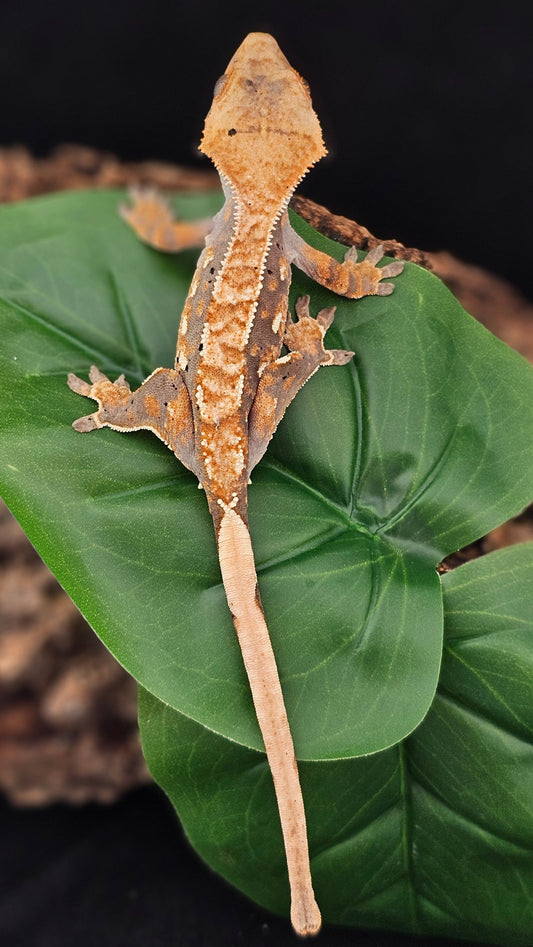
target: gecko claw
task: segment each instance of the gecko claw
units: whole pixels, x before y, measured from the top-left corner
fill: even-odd
[[[357,263],[358,259],[358,252],[356,246],[351,246],[346,252],[344,256],[344,261],[349,261]]]

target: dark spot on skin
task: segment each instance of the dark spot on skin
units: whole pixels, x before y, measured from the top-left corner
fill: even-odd
[[[272,270],[267,268],[267,274],[272,276],[273,272]]]
[[[164,403],[165,408],[166,407],[168,406],[168,402],[166,400]]]
[[[213,267],[211,267],[209,272],[212,276],[215,272],[215,268]]]
[[[235,128],[232,128],[228,130],[228,135],[230,136],[234,136],[237,132]]]
[[[202,351],[204,346],[203,347],[203,343],[200,343],[198,346],[198,351],[200,352]]]

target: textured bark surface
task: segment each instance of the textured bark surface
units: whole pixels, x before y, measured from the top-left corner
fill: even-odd
[[[6,508],[0,506],[0,789],[21,806],[57,802],[113,801],[125,791],[150,780],[140,748],[136,724],[136,685],[106,651],[42,562]],[[380,240],[359,224],[333,214],[304,198],[295,197],[293,207],[312,224],[331,238],[366,249],[383,242],[387,254],[416,262],[439,275],[470,313],[533,362],[533,306],[505,282],[479,268],[462,263],[447,253],[427,253],[390,240]],[[158,162],[123,163],[114,157],[85,147],[65,145],[46,159],[34,159],[23,147],[0,149],[0,203],[58,190],[148,184],[163,190],[200,190],[216,186],[219,178],[212,172],[193,171]],[[533,514],[530,509],[510,523],[503,525],[478,543],[448,559],[444,570],[484,552],[533,537]]]

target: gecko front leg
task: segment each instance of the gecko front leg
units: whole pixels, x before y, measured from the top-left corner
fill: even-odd
[[[152,431],[170,448],[184,465],[196,473],[194,449],[193,417],[188,393],[179,373],[172,369],[158,368],[133,393],[123,374],[114,383],[94,365],[89,372],[91,385],[71,372],[68,376],[68,385],[74,392],[95,399],[98,404],[98,410],[92,414],[80,417],[72,424],[76,431],[86,432],[106,426],[122,432],[130,432],[144,429]]]
[[[358,299],[370,295],[389,296],[394,290],[394,284],[382,281],[402,274],[404,262],[397,259],[381,268],[377,266],[384,254],[383,246],[379,245],[370,250],[362,260],[358,262],[358,255],[356,247],[351,247],[346,251],[343,262],[339,262],[328,254],[309,245],[293,230],[286,215],[283,221],[283,239],[287,254],[291,262],[316,282],[337,294],[347,298]]]
[[[309,295],[298,298],[295,306],[297,321],[293,323],[289,313],[283,340],[289,350],[288,354],[280,357],[266,367],[262,373],[249,417],[249,452],[251,470],[264,454],[269,442],[288,406],[305,383],[322,365],[345,365],[353,356],[354,352],[343,350],[329,350],[324,347],[323,340],[327,330],[333,322],[335,307],[321,310],[315,319],[309,313]]]
[[[119,210],[122,217],[142,241],[157,250],[170,253],[180,252],[186,248],[201,247],[213,224],[213,218],[207,218],[190,221],[181,221],[176,219],[166,199],[153,188],[131,187],[129,191],[130,203],[121,204]]]

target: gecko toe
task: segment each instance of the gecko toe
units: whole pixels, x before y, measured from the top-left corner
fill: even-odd
[[[310,296],[308,295],[299,297],[296,301],[295,306],[296,315],[298,320],[300,320],[307,316],[309,318],[309,310]]]
[[[84,433],[94,430],[100,427],[101,425],[97,423],[95,414],[84,416],[79,418],[73,422],[72,426],[76,431]]]
[[[403,272],[404,266],[404,261],[396,260],[391,263],[383,267],[380,272],[382,276],[387,278],[391,277],[395,277],[399,275]]]
[[[90,397],[91,387],[88,383],[73,373],[69,373],[67,377],[67,383],[70,389],[76,393]]]
[[[140,184],[132,184],[128,186],[127,192],[130,199],[134,204],[147,197],[151,198],[153,195],[153,188],[148,187]]]
[[[346,252],[344,256],[344,261],[350,261],[357,264],[358,258],[358,252],[356,246],[351,246]]]
[[[131,205],[123,202],[118,205],[118,212],[121,218],[127,222],[129,222],[132,214],[133,209]]]
[[[335,306],[323,309],[317,314],[316,319],[317,323],[324,329],[324,332],[330,327],[334,319],[336,308]]]
[[[90,367],[89,376],[90,379],[93,384],[104,381],[109,381],[108,377],[95,366],[94,365]]]
[[[347,364],[351,360],[355,353],[353,351],[341,350],[327,350],[327,353],[333,356],[329,364],[340,366]]]
[[[381,296],[387,296],[392,294],[394,290],[394,284],[390,283],[380,283],[378,287],[377,294]]]
[[[380,244],[369,251],[365,259],[366,264],[374,265],[381,260],[384,254],[384,250],[383,245]]]

